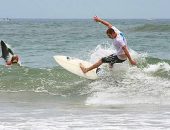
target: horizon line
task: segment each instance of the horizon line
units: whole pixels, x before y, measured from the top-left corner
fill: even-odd
[[[35,18],[26,18],[22,17],[24,18],[20,17],[21,18],[17,17],[16,18],[4,17],[0,17],[0,20],[4,20],[2,19],[6,20],[19,19],[36,19],[34,20],[39,19],[43,19],[41,20],[45,19],[44,20],[46,19],[51,20],[74,20],[72,19],[81,20],[89,20],[94,18],[37,18],[39,17]],[[122,19],[133,20],[169,20],[170,18],[103,18],[103,19],[118,20]]]

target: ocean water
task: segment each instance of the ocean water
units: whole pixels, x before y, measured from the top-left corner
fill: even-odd
[[[80,20],[76,19],[70,20],[30,19],[14,19],[7,21],[0,21],[0,39],[10,44],[16,54],[21,57],[22,67],[15,66],[9,67],[4,66],[4,61],[0,59],[0,130],[91,130],[159,130],[170,129],[170,38],[170,20],[108,20],[125,34],[132,57],[136,59],[138,63],[137,67],[130,66],[128,62],[121,64],[115,64],[112,70],[108,70],[106,64],[105,71],[98,80],[93,81],[82,78],[68,72],[58,65],[53,58],[54,55],[65,55],[87,60],[93,63],[99,58],[115,51],[105,33],[106,27],[89,19],[85,20]]]

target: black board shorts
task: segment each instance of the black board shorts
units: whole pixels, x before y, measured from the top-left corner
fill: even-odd
[[[102,63],[108,63],[112,64],[117,63],[121,63],[125,61],[126,60],[122,60],[117,57],[117,55],[112,54],[106,57],[104,57],[100,60],[102,60]]]

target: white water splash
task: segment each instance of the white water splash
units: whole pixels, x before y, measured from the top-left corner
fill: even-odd
[[[119,104],[117,105],[134,104],[170,104],[169,100],[170,98],[170,82],[169,80],[151,76],[146,74],[140,69],[136,67],[131,67],[125,71],[124,72],[119,70],[120,72],[119,74],[118,71],[113,71],[111,76],[104,79],[99,80],[90,84],[91,92],[92,94],[87,98],[86,103],[88,105],[112,105]]]
[[[144,71],[148,73],[152,73],[157,71],[162,70],[169,72],[170,70],[170,65],[168,63],[164,62],[161,63],[159,62],[160,63],[148,65],[145,69],[144,67]]]

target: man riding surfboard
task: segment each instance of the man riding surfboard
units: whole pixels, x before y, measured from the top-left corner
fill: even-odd
[[[108,27],[107,31],[106,32],[107,36],[112,39],[113,39],[113,45],[115,46],[117,53],[115,54],[109,55],[111,56],[104,57],[99,60],[94,64],[92,66],[86,67],[81,63],[80,62],[80,67],[83,72],[83,73],[87,73],[87,72],[99,67],[101,65],[104,63],[109,63],[110,67],[112,67],[114,63],[121,63],[127,60],[128,58],[129,60],[132,65],[136,65],[137,64],[135,60],[132,59],[127,46],[127,42],[125,37],[121,31],[120,31],[114,26],[110,23],[96,16],[95,15],[94,19],[96,22],[100,22],[101,23],[107,27]]]

